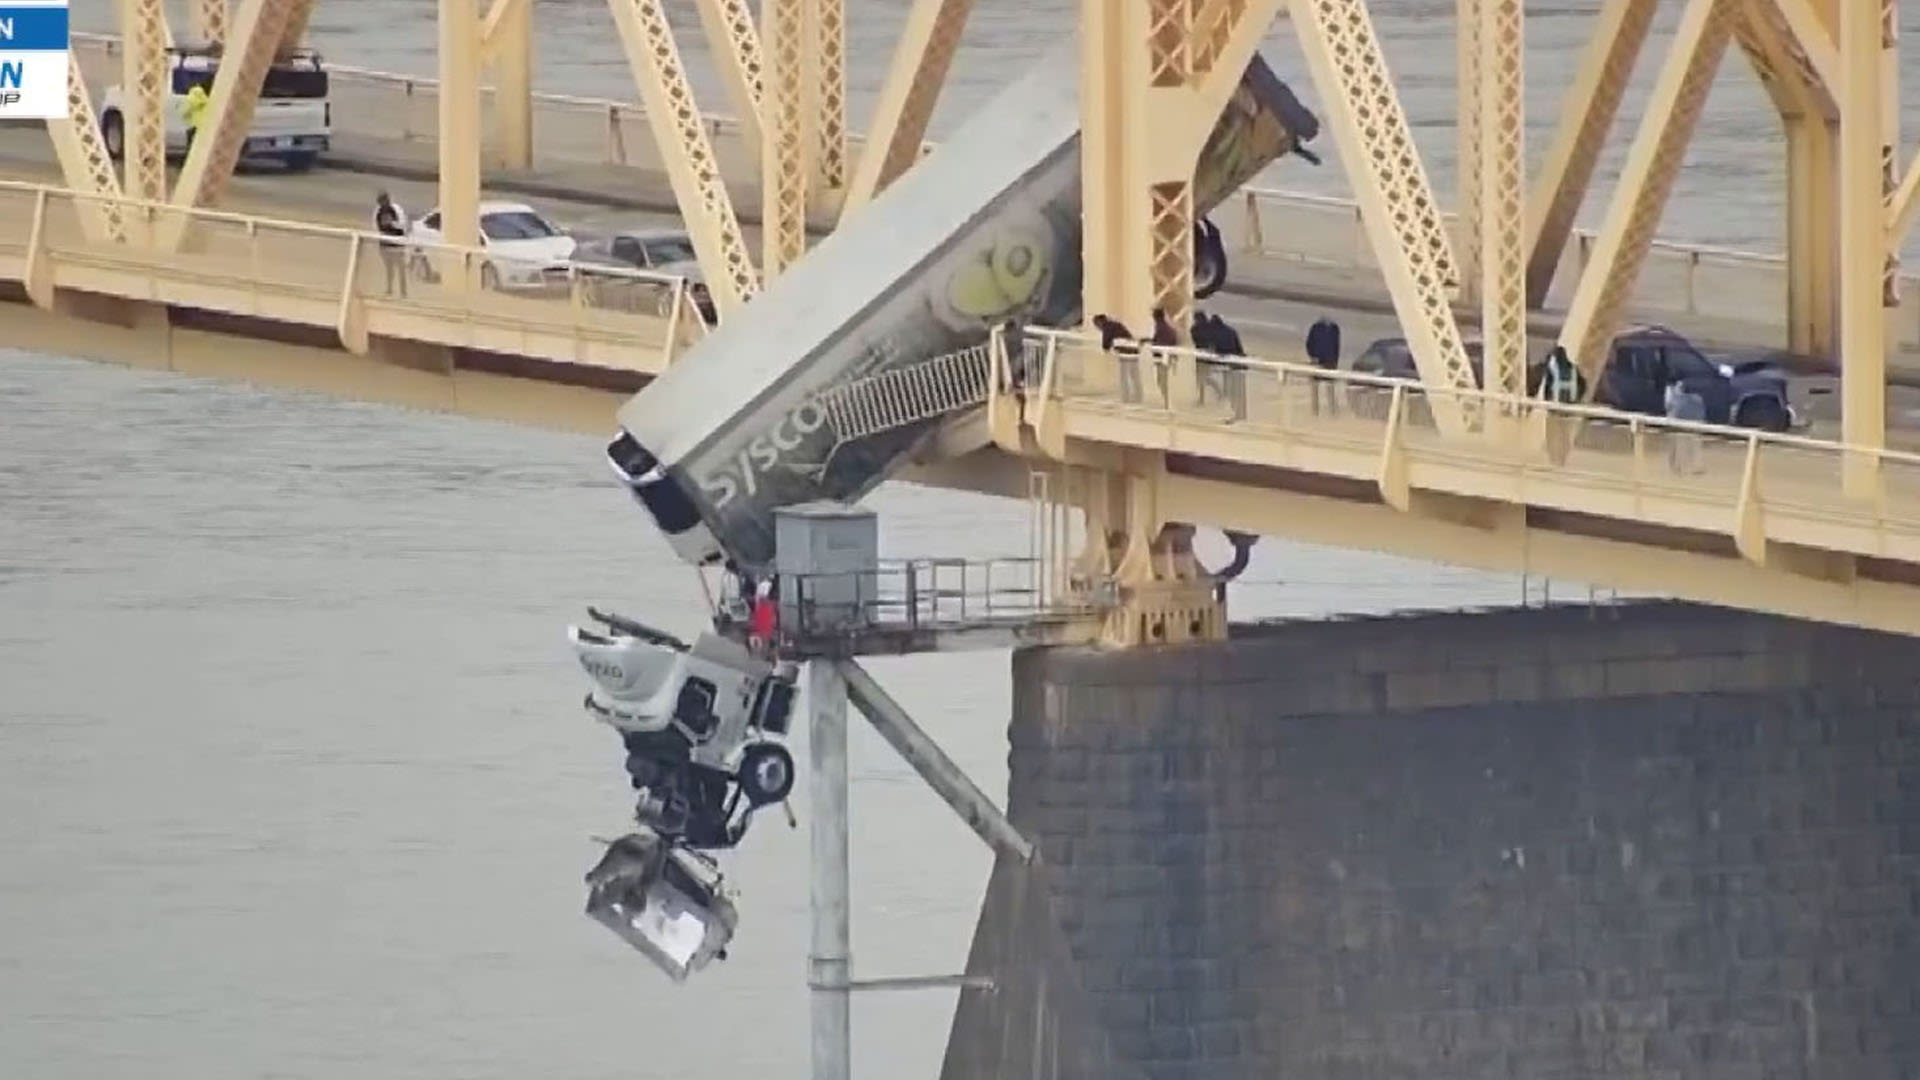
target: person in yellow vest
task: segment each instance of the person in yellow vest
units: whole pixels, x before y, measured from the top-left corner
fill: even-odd
[[[190,88],[185,97],[184,110],[186,126],[186,145],[190,152],[210,100],[210,96],[204,84],[196,83]]]

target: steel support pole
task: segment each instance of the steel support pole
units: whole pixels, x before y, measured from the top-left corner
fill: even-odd
[[[811,942],[809,963],[812,1033],[812,1080],[850,1080],[850,895],[848,785],[847,683],[835,663],[825,658],[809,662],[807,701],[810,714],[811,801]]]
[[[1882,62],[1882,11],[1879,3],[1860,1],[1841,4],[1838,31],[1841,78],[1841,116],[1839,146],[1841,309],[1842,441],[1850,446],[1875,451],[1885,446],[1885,382],[1886,322],[1883,307],[1883,274],[1886,255],[1882,159],[1884,83],[1879,69]],[[1874,498],[1879,488],[1879,459],[1869,452],[1844,455],[1843,486],[1848,496]]]
[[[1024,863],[1032,857],[1032,844],[1021,835],[988,796],[977,787],[966,774],[857,661],[847,660],[837,663],[851,700],[879,733],[963,821],[989,846]]]

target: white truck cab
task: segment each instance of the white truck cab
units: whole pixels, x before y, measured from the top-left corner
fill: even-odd
[[[329,76],[317,52],[301,49],[277,56],[267,72],[240,157],[247,159],[276,159],[293,171],[309,170],[330,144]],[[210,91],[222,58],[219,47],[175,47],[168,50],[169,84],[164,107],[166,148],[170,157],[184,156],[187,148],[186,96],[196,84]],[[121,160],[125,150],[124,88],[116,84],[107,90],[100,112],[101,133],[110,157]]]

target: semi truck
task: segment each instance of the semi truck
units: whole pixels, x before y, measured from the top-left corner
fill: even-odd
[[[622,407],[608,459],[682,560],[697,566],[725,562],[755,575],[771,566],[775,508],[818,499],[854,501],[887,478],[944,419],[938,403],[898,425],[852,431],[834,421],[830,398],[839,388],[975,349],[972,373],[984,395],[984,347],[993,326],[1012,320],[1043,327],[1069,325],[1081,318],[1081,185],[1078,47],[1069,37],[870,203]],[[1193,188],[1197,219],[1282,155],[1299,151],[1318,134],[1319,121],[1257,55],[1203,146]]]

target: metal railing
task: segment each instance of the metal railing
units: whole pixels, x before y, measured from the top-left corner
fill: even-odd
[[[784,639],[797,642],[866,632],[962,630],[1086,615],[1100,610],[1098,595],[1064,591],[1056,587],[1057,575],[1040,558],[968,559],[883,560],[876,570],[780,576],[780,633]]]
[[[1406,498],[1407,470],[1418,470],[1421,486],[1469,496],[1543,506],[1724,536],[1749,558],[1764,558],[1766,541],[1920,563],[1920,454],[1533,399],[1480,390],[1437,390],[1413,381],[1255,358],[1225,360],[1190,349],[1141,346],[1137,361],[1114,355],[1083,334],[1030,329],[1025,348],[1040,377],[1020,393],[1021,421],[1044,433],[1068,403],[1168,425],[1155,439],[1201,453],[1173,429],[1228,431],[1236,438],[1209,445],[1206,453],[1262,464],[1291,464],[1378,483],[1387,501]],[[1463,438],[1443,435],[1434,413],[1463,416],[1474,433]],[[996,386],[1004,386],[1005,350],[996,349]],[[996,394],[988,409],[1006,408],[1015,395]],[[1317,452],[1310,467],[1294,456],[1309,445]]]
[[[990,349],[985,343],[828,388],[817,399],[838,441],[849,442],[985,403]]]
[[[414,240],[395,241],[357,230],[85,193],[36,184],[0,180],[0,268],[42,299],[60,284],[130,299],[168,303],[233,315],[336,328],[349,340],[356,326],[396,336],[652,373],[705,330],[681,277],[620,268],[535,265],[483,249]],[[145,245],[144,237],[177,235],[171,251]]]
[[[1785,302],[1755,305],[1755,296],[1784,297],[1787,284],[1785,255],[1669,240],[1654,240],[1629,303],[1641,310],[1732,321],[1786,330]],[[1265,188],[1243,190],[1236,214],[1220,215],[1223,231],[1236,235],[1241,253],[1327,271],[1376,275],[1381,270],[1355,200]],[[1564,303],[1592,260],[1597,235],[1590,229],[1575,229],[1554,279],[1551,301]],[[1920,346],[1920,275],[1901,274],[1900,303],[1894,321],[1900,346]],[[1442,214],[1450,233],[1458,237],[1458,216]]]

